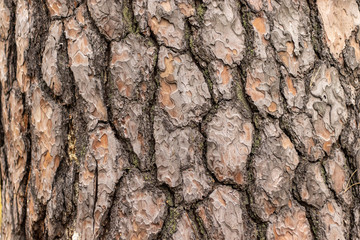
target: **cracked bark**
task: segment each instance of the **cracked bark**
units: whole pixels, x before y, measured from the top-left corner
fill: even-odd
[[[250,0],[81,0],[0,0],[0,62],[1,122],[0,126],[1,208],[1,238],[6,239],[347,239],[360,239],[360,214],[359,187],[355,186],[345,193],[347,183],[353,184],[360,180],[360,171],[351,176],[360,166],[360,14],[359,1],[313,0],[302,1]]]

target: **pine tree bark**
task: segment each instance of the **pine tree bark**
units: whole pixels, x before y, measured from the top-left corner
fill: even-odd
[[[123,0],[0,0],[0,59],[1,101],[0,151],[1,173],[1,239],[303,239],[360,239],[360,194],[357,185],[347,188],[359,181],[360,153],[360,29],[360,1],[353,0]]]

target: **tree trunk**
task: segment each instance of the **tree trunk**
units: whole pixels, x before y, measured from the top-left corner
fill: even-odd
[[[227,239],[360,239],[360,192],[356,184],[359,180],[360,154],[360,10],[360,1],[354,0],[131,0],[0,0],[1,152],[1,239]]]

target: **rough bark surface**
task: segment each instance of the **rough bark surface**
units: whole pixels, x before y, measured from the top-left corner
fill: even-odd
[[[0,0],[0,98],[1,239],[70,239],[74,240],[109,239],[189,239],[239,240],[258,239],[299,240],[306,239],[349,240],[360,239],[360,194],[358,185],[346,189],[360,179],[360,145],[360,0],[73,0]]]

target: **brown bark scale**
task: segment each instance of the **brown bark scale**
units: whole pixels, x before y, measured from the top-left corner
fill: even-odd
[[[359,181],[360,171],[352,175],[360,166],[360,1],[354,0],[130,0],[0,0],[0,98],[1,239],[227,239],[284,239],[288,240],[319,239],[360,239],[360,202],[358,186],[346,187]]]

